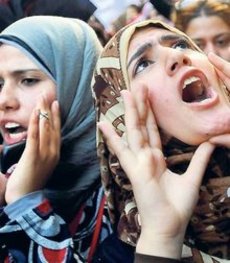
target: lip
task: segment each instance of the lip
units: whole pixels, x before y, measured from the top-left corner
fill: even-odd
[[[180,81],[179,87],[180,91],[181,98],[182,100],[182,95],[183,85],[185,80],[190,77],[199,77],[204,84],[205,87],[209,98],[199,102],[188,103],[183,101],[184,104],[187,104],[185,105],[192,108],[195,110],[201,110],[206,109],[210,107],[213,107],[219,101],[219,97],[215,90],[210,84],[206,76],[202,71],[194,69],[191,70],[187,71],[183,74],[183,75]]]

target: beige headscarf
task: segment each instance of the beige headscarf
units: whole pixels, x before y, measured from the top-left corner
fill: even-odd
[[[227,195],[227,190],[230,185],[230,152],[228,149],[218,148],[215,152],[208,168],[201,188],[200,199],[192,217],[187,231],[183,253],[183,257],[189,258],[194,262],[207,262],[208,256],[200,252],[197,248],[201,249],[207,253],[224,258],[230,258],[230,249],[229,245],[230,239],[230,199]],[[97,120],[107,120],[113,125],[119,135],[125,139],[124,105],[119,92],[124,89],[129,89],[129,81],[126,67],[129,42],[132,36],[136,30],[147,26],[151,26],[165,29],[185,36],[194,48],[199,50],[188,37],[179,31],[159,21],[148,20],[134,24],[129,25],[117,33],[108,43],[105,47],[97,64],[93,89],[96,100],[97,116]],[[130,182],[120,166],[117,158],[110,153],[100,131],[98,131],[98,153],[100,160],[102,181],[105,188],[111,219],[117,228],[119,237],[125,242],[135,246],[140,232],[140,226],[138,222],[138,213]],[[174,138],[170,138],[161,132],[162,141],[164,154],[167,158],[167,166],[175,172],[182,173],[186,170],[196,147],[187,145]]]

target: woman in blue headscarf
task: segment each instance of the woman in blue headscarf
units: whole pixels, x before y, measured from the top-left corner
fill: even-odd
[[[19,20],[4,30],[0,35],[0,128],[4,143],[1,155],[1,164],[0,187],[2,211],[0,215],[0,258],[6,260],[14,260],[18,262],[67,262],[73,258],[73,249],[76,258],[90,261],[97,244],[104,239],[110,231],[110,227],[105,216],[103,191],[100,184],[99,167],[96,153],[95,130],[95,115],[90,86],[92,76],[96,61],[101,49],[98,39],[92,29],[82,21],[74,19],[46,16],[36,16]]]

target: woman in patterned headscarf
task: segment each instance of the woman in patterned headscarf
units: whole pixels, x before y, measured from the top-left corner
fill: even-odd
[[[103,191],[101,186],[98,160],[96,152],[95,113],[90,85],[96,61],[101,50],[101,46],[94,32],[87,24],[80,20],[57,17],[43,16],[37,16],[19,20],[4,30],[0,35],[0,81],[1,85],[0,98],[0,127],[4,142],[3,151],[1,155],[1,178],[1,191],[3,205],[0,217],[0,260],[18,262],[73,262],[73,250],[75,259],[86,261],[90,260],[99,241],[103,240],[110,230],[110,226],[104,215]],[[68,224],[72,236],[70,236],[65,223]],[[23,153],[25,141],[27,145]],[[5,190],[4,183],[8,179]],[[58,112],[60,107],[60,121]],[[14,164],[18,162],[16,169]]]
[[[218,76],[213,66],[208,59],[190,39],[183,33],[160,22],[150,20],[128,26],[120,31],[109,41],[101,55],[96,68],[94,88],[99,126],[103,132],[106,139],[98,132],[98,153],[100,158],[102,179],[105,188],[112,219],[117,228],[119,238],[129,244],[135,246],[140,235],[137,251],[151,254],[151,250],[155,248],[155,255],[176,258],[180,258],[194,262],[206,262],[211,258],[198,250],[230,260],[229,233],[229,192],[230,176],[229,165],[230,152],[226,145],[215,150],[210,161],[208,162],[214,147],[208,140],[221,144],[227,144],[227,140],[217,136],[221,134],[230,134],[230,118],[229,95],[226,85],[230,87],[229,74],[225,77],[222,63],[215,55],[210,55],[210,60],[222,69]],[[162,241],[166,230],[171,231],[168,227],[174,228],[171,251],[167,254],[167,244]],[[145,233],[151,242],[156,234],[157,241],[146,247],[140,245],[140,241]],[[182,246],[184,234],[188,222],[182,254],[174,246]],[[157,137],[156,126],[152,112],[154,112],[156,122],[159,127],[161,142]],[[117,133],[107,124],[102,121],[110,122]],[[202,179],[199,198],[196,208],[199,187]],[[134,198],[133,191],[136,197],[137,205]],[[207,162],[208,166],[203,177]],[[140,212],[140,218],[137,208]]]

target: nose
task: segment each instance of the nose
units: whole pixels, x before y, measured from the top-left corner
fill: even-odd
[[[17,98],[16,90],[10,85],[9,85],[6,83],[4,83],[1,88],[0,93],[0,111],[8,111],[17,109],[19,106],[19,102]]]
[[[182,51],[178,50],[174,50],[170,49],[166,64],[166,70],[169,76],[173,76],[180,68],[184,66],[188,66],[191,65],[191,61],[187,54],[186,54]]]

